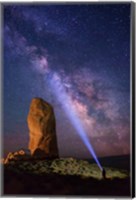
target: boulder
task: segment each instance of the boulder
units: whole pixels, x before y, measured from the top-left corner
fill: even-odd
[[[31,159],[31,155],[29,151],[24,149],[20,149],[20,150],[13,152],[9,152],[7,156],[4,160],[3,163],[5,164],[14,163],[14,161],[18,161],[27,160]]]
[[[38,157],[43,157],[45,156],[50,158],[54,157],[58,157],[58,151],[56,133],[56,124],[55,117],[53,109],[53,107],[48,103],[42,99],[40,98],[34,98],[31,103],[30,105],[30,109],[28,114],[27,123],[28,121],[29,135],[30,138],[29,143],[29,147],[28,147],[31,152],[31,155]]]

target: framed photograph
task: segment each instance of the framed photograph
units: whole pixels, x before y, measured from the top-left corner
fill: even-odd
[[[130,198],[135,196],[135,137],[134,133],[135,129],[135,92],[134,88],[135,80],[135,29],[134,25],[135,17],[135,6],[133,2],[58,2],[35,2],[31,3],[19,2],[1,2],[1,125],[1,196],[6,197],[79,197],[102,198]]]

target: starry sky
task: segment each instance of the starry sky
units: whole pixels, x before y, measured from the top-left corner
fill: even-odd
[[[91,155],[69,119],[63,107],[63,103],[67,103],[64,98],[58,98],[61,96],[60,89],[51,87],[50,82],[57,84],[58,81],[72,104],[68,109],[74,108],[91,143],[95,151],[98,156],[124,155],[130,153],[130,60],[130,16],[131,12],[130,3],[115,4],[92,4],[86,3],[70,4],[12,4],[3,4],[3,75],[4,118],[4,129],[3,133],[4,153],[17,150],[20,148],[28,148],[29,132],[27,125],[27,117],[31,100],[35,97],[40,97],[47,101],[53,105],[57,123],[57,137],[60,156],[67,156],[83,158],[91,158]],[[56,99],[55,92],[59,95]]]

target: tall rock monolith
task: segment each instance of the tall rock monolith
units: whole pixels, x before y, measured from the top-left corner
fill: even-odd
[[[56,124],[54,112],[53,107],[48,103],[42,99],[40,98],[34,98],[31,103],[30,105],[30,109],[28,114],[27,123],[28,121],[29,135],[30,138],[29,143],[29,147],[28,147],[30,151],[33,156],[43,157],[45,156],[50,158],[54,157],[58,157],[58,150],[56,134]]]

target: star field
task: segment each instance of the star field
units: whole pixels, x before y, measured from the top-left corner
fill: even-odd
[[[21,147],[27,147],[28,143],[28,130],[26,120],[31,99],[38,96],[51,103],[54,107],[57,123],[57,134],[60,156],[92,157],[91,156],[76,132],[63,109],[61,103],[54,97],[54,92],[50,87],[49,81],[53,75],[56,77],[55,81],[60,80],[77,113],[90,140],[96,152],[100,156],[130,154],[130,148],[130,71],[130,3],[114,4],[77,4],[73,5],[67,4],[46,4],[40,5],[24,4],[20,5],[18,4],[4,5],[3,9],[4,13],[3,24],[3,35],[4,39],[3,46],[4,68],[4,152],[15,150]]]

